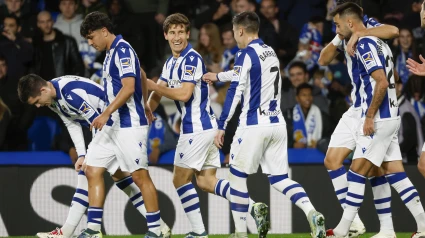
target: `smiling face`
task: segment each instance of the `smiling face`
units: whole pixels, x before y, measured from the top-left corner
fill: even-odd
[[[164,36],[167,41],[168,41],[173,54],[174,55],[180,55],[181,52],[186,48],[188,44],[188,40],[190,35],[190,31],[186,31],[186,29],[184,25],[180,24],[176,25],[177,24],[172,24],[169,28],[167,32],[164,32]]]

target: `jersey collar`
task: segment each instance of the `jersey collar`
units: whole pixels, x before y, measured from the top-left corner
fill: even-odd
[[[181,52],[179,57],[183,57],[187,54],[190,49],[192,49],[192,46],[189,42],[185,49]]]
[[[259,38],[254,40],[253,40],[247,45],[258,44],[264,44],[262,40]]]
[[[59,86],[57,81],[55,80],[51,81],[50,81],[55,89],[56,93],[56,99],[54,100],[58,100],[62,98],[60,92]]]
[[[118,42],[118,41],[122,39],[122,35],[116,35],[116,38],[114,40],[111,45],[110,50],[116,47]]]

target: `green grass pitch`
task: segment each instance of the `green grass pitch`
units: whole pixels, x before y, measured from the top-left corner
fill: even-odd
[[[267,235],[267,237],[272,238],[308,238],[312,237],[308,234],[304,234],[300,233],[298,234],[273,234]],[[105,238],[141,238],[144,236],[140,235],[133,235],[129,236],[102,236]],[[397,238],[409,238],[411,237],[411,233],[397,233]],[[228,235],[209,235],[209,238],[227,238],[230,236]],[[361,238],[367,238],[371,237],[376,233],[367,233],[361,236],[359,237]],[[184,238],[184,235],[172,235],[172,238]],[[11,236],[14,238],[33,237],[31,236]],[[249,235],[249,238],[257,238],[257,235]]]

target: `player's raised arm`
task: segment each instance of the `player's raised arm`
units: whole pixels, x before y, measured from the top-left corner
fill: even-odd
[[[246,52],[242,52],[241,55],[237,56],[235,60],[232,79],[230,86],[227,92],[225,101],[222,112],[218,121],[218,130],[225,130],[228,122],[232,117],[236,108],[245,89],[247,80],[248,74],[252,66],[252,63],[250,58]]]
[[[325,47],[323,49],[320,53],[319,59],[318,60],[318,64],[322,66],[324,66],[329,65],[334,58],[339,54],[339,51],[343,51],[342,40],[343,37],[337,34],[333,40]]]

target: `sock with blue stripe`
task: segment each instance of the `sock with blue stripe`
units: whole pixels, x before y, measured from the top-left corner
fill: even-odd
[[[78,172],[77,188],[73,197],[71,205],[65,224],[61,228],[62,233],[66,237],[71,237],[74,233],[74,232],[86,210],[89,204],[88,201],[88,182],[86,177],[83,171]]]
[[[226,199],[230,202],[230,184],[228,180],[222,179],[218,179],[214,190],[216,195],[220,196]],[[251,213],[251,210],[255,201],[253,201],[250,197],[249,199],[249,205],[248,212]]]
[[[102,220],[103,214],[103,208],[99,207],[91,207],[91,205],[88,209],[88,214],[87,212],[88,217],[88,221],[87,228],[88,228],[95,231],[100,231],[101,229]]]
[[[160,227],[160,212],[159,210],[155,212],[148,212],[146,213],[146,217],[148,228],[148,230],[156,234],[156,235],[160,235],[161,234]]]
[[[399,194],[402,200],[409,210],[415,219],[417,224],[417,232],[425,232],[425,215],[424,210],[422,205],[417,191],[407,176],[405,172],[400,172],[386,175],[387,180],[391,185]]]
[[[128,176],[120,180],[115,183],[117,187],[123,191],[130,199],[135,208],[146,218],[147,212],[144,203],[143,197],[138,187],[133,181],[132,177]],[[164,223],[162,219],[160,217],[160,225],[162,226]]]
[[[277,190],[281,192],[293,202],[297,206],[302,209],[306,216],[308,216],[309,212],[315,209],[305,191],[302,186],[298,183],[292,180],[288,177],[288,173],[283,175],[270,175],[268,176],[270,184]]]
[[[342,207],[344,206],[347,193],[348,189],[348,183],[346,174],[347,174],[344,166],[342,166],[342,167],[336,170],[328,170],[329,175],[332,181],[336,195]]]
[[[334,230],[334,234],[337,236],[345,237],[348,233],[352,222],[357,214],[360,207],[364,199],[365,185],[366,180],[365,176],[361,175],[350,170],[347,174],[348,188],[343,215],[340,222]]]
[[[386,233],[390,232],[394,232],[391,209],[391,188],[385,176],[375,177],[369,178],[370,183],[372,187],[373,194],[375,207],[380,221],[380,231]]]
[[[198,195],[192,183],[191,182],[184,185],[183,185],[176,189],[182,204],[184,210],[192,226],[192,231],[198,234],[203,234],[201,233],[205,232],[205,228],[200,210],[200,206],[199,199]]]
[[[230,182],[230,201],[231,201],[230,205],[235,225],[235,232],[247,232],[247,224],[246,220],[249,207],[249,197],[247,183],[246,185],[248,174],[245,173],[232,166],[230,168],[229,180]]]

